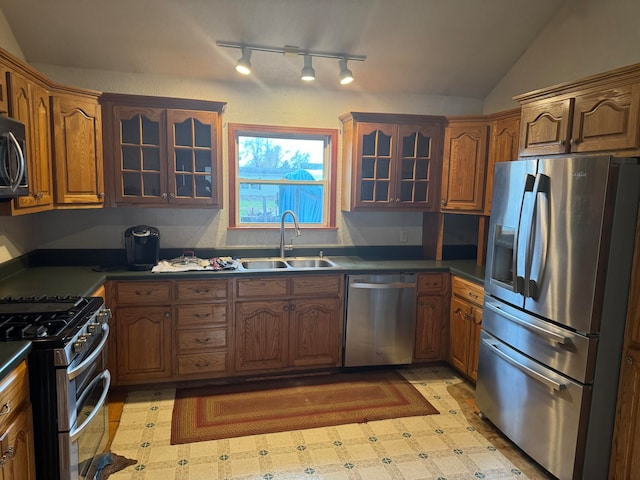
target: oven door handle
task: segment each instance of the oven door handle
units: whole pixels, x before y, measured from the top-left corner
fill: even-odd
[[[72,443],[76,441],[79,436],[88,425],[95,417],[102,408],[105,403],[110,388],[111,378],[109,370],[104,370],[103,372],[92,380],[78,400],[78,404],[82,404],[86,398],[87,395],[92,392],[93,389],[97,383],[104,380],[105,385],[101,395],[95,407],[80,425],[70,430],[69,436]]]
[[[101,354],[107,341],[109,333],[109,327],[107,323],[102,323],[102,329],[104,333],[100,342],[90,355],[74,368],[67,372],[68,378],[70,381],[83,372],[85,368],[93,362],[97,356]]]
[[[526,375],[535,380],[536,380],[557,391],[561,391],[566,389],[566,384],[560,383],[541,374],[512,358],[507,354],[501,351],[498,345],[484,338],[481,341],[487,346],[496,354]]]

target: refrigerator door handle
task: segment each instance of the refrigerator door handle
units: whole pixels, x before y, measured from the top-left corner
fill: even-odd
[[[545,337],[559,344],[564,345],[570,342],[569,338],[565,336],[536,325],[527,322],[503,310],[497,305],[487,299],[484,304],[485,307],[506,319],[523,327],[533,333],[539,336]]]
[[[532,228],[530,233],[529,250],[527,257],[528,263],[525,269],[527,276],[525,282],[525,297],[537,299],[539,294],[541,277],[545,266],[547,253],[549,234],[550,213],[549,206],[549,176],[542,174],[537,174],[533,191],[534,205],[532,216]]]
[[[521,363],[512,358],[508,355],[500,350],[498,344],[490,341],[483,337],[482,342],[501,358],[509,363],[526,375],[533,379],[538,381],[557,391],[561,391],[567,388],[567,384],[560,383],[541,374]]]
[[[524,269],[527,263],[526,260],[528,237],[528,233],[531,228],[531,222],[523,222],[523,219],[528,218],[527,212],[533,207],[531,195],[535,182],[535,177],[531,174],[526,174],[520,205],[520,212],[514,236],[514,244],[512,261],[513,267],[513,291],[517,293],[524,294],[526,272]]]

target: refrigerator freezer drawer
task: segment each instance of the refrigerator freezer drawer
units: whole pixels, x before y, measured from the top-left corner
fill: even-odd
[[[597,345],[597,339],[593,337],[588,337],[557,326],[522,311],[490,297],[486,297],[483,312],[483,329],[500,340],[526,355],[534,358],[539,362],[581,383],[589,384],[593,382]]]
[[[476,403],[482,413],[501,431],[544,468],[561,480],[580,478],[584,450],[583,439],[591,390],[589,386],[584,386],[556,373],[520,354],[494,337],[483,331],[481,335],[479,372],[476,387]]]

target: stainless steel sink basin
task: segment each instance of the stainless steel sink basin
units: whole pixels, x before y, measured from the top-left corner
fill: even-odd
[[[287,264],[292,268],[328,268],[336,266],[334,262],[322,257],[298,257],[296,258],[292,258],[286,259]]]
[[[319,269],[335,267],[337,266],[334,262],[325,257],[293,257],[289,258],[273,257],[267,257],[265,258],[248,258],[240,260],[240,268],[247,270],[282,270],[286,269],[290,270],[303,269]]]
[[[285,269],[289,267],[283,260],[279,259],[247,259],[240,262],[242,268],[250,270],[251,269],[259,269],[263,270],[267,269]]]

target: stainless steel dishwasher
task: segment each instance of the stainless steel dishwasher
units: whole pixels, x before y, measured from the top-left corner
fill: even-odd
[[[412,362],[415,333],[416,299],[416,274],[385,274],[381,275],[348,275],[344,363],[346,367],[360,366],[408,364]]]

